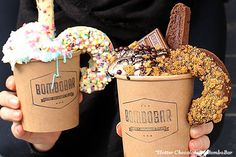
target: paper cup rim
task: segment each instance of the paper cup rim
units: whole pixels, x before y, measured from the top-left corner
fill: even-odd
[[[30,62],[36,62],[49,63],[54,61],[56,60],[52,60],[48,62],[40,61],[42,60],[31,59]],[[73,57],[77,57],[81,55],[78,53],[73,53],[73,55],[72,58],[69,58],[70,59],[75,58]],[[59,60],[63,60],[65,58],[63,56],[59,56],[58,58]]]
[[[175,75],[161,76],[129,76],[127,79],[127,76],[121,75],[115,75],[115,78],[122,80],[135,81],[161,81],[166,80],[164,81],[169,80],[178,80],[187,79],[191,79],[193,78],[191,74],[190,73],[188,74]]]

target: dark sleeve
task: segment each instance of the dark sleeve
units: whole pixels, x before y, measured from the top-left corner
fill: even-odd
[[[30,22],[37,21],[38,14],[36,6],[36,1],[28,0],[20,0],[19,12],[18,15],[17,28],[21,27],[24,23],[28,23]]]
[[[61,151],[55,150],[54,146],[51,150],[50,150],[46,152],[41,152],[35,149],[35,148],[31,143],[27,143],[28,147],[30,151],[30,154],[34,157],[50,157],[54,156],[59,157],[63,157],[67,156],[67,153],[62,150]]]
[[[223,0],[193,0],[192,5],[191,3],[191,8],[192,16],[191,14],[190,35],[190,44],[193,45],[210,50],[211,51],[217,55],[223,62],[225,58],[226,42],[226,20],[224,4]],[[209,135],[211,141],[211,145],[215,145],[214,144],[219,136],[223,127],[224,121],[224,117],[223,119],[220,123],[214,124],[214,128],[213,132]],[[195,86],[195,95],[201,94],[198,92],[202,90],[202,84],[197,79]]]
[[[34,154],[32,155],[42,157],[46,156],[46,153],[42,152],[40,152],[34,148],[34,147],[31,143],[27,143],[29,149],[31,154]]]
[[[1,11],[0,16],[0,49],[1,51],[0,56],[1,60],[3,56],[2,50],[2,47],[7,40],[11,31],[14,30],[15,30],[15,26],[17,18],[18,6],[18,0],[14,0],[10,1],[1,1],[0,8]],[[1,61],[0,62],[0,75],[1,73],[0,82],[0,91],[6,90],[7,89],[5,86],[5,82],[8,76],[12,75],[12,72],[9,64],[6,64]],[[0,147],[1,145],[2,141],[1,143],[0,141]],[[0,138],[1,140],[1,136]],[[12,9],[9,9],[10,8]]]
[[[190,33],[190,44],[195,45],[202,48],[205,48],[211,51],[217,55],[223,62],[225,57],[226,43],[226,18],[224,4],[222,0],[193,0],[191,9],[192,15],[191,14]]]

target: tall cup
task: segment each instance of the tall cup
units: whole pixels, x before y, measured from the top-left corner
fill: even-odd
[[[119,101],[121,125],[122,127],[122,136],[124,152],[124,157],[189,157],[188,144],[190,138],[189,131],[190,127],[187,121],[187,115],[193,95],[193,77],[189,74],[183,74],[185,75],[161,76],[137,76],[139,77],[131,76],[129,80],[124,76],[116,76],[117,80]]]
[[[79,93],[80,57],[79,55],[74,55],[72,59],[67,59],[66,63],[64,63],[62,58],[59,58],[58,61],[54,61],[45,63],[37,61],[32,61],[27,64],[16,64],[14,71],[14,75],[16,84],[17,94],[21,103],[21,109],[23,113],[23,119],[22,123],[24,130],[32,132],[50,132],[66,130],[74,127],[78,125],[79,121]],[[56,73],[58,77],[55,77]]]

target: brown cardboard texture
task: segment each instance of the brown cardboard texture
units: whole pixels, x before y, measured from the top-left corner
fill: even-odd
[[[122,137],[125,157],[172,157],[176,156],[181,157],[188,157],[188,143],[190,139],[189,132],[190,127],[187,121],[187,115],[192,98],[193,92],[193,78],[189,73],[184,75],[162,76],[130,76],[129,81],[123,76],[116,76],[117,80],[119,100],[121,124],[122,126]]]
[[[79,55],[75,55],[72,59],[67,59],[66,63],[63,63],[63,59],[59,59],[58,62],[59,77],[56,77],[53,84],[53,76],[57,70],[56,61],[49,62],[45,63],[37,61],[32,61],[27,64],[16,64],[14,71],[14,75],[16,83],[17,94],[21,103],[21,109],[23,113],[23,120],[22,122],[24,130],[32,132],[50,132],[66,130],[77,126],[79,122],[79,80],[80,70]]]

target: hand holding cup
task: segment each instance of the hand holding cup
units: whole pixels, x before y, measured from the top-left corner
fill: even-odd
[[[47,151],[52,148],[60,136],[62,131],[54,132],[41,133],[25,131],[23,128],[21,123],[23,116],[21,109],[21,105],[19,100],[15,92],[16,92],[16,86],[15,81],[13,76],[11,76],[7,79],[6,83],[6,87],[11,91],[2,91],[0,94],[0,103],[2,106],[0,110],[0,118],[4,120],[11,121],[12,125],[11,129],[12,133],[16,138],[32,143],[37,150],[42,151]],[[81,93],[79,100],[79,102],[82,102],[83,98]]]

